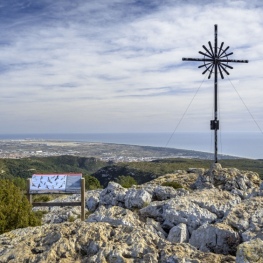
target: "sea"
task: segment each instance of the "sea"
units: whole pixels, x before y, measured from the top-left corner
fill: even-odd
[[[163,147],[198,151],[214,153],[214,132],[175,132],[174,134],[168,133],[85,133],[81,133],[33,134],[0,134],[0,140],[53,140],[66,141],[112,143],[121,144],[147,146]],[[263,133],[259,132],[218,132],[218,154],[228,155],[253,159],[263,159]]]

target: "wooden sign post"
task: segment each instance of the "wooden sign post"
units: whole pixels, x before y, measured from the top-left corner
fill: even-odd
[[[45,206],[49,207],[54,206],[81,206],[81,220],[84,221],[85,219],[85,178],[82,178],[82,174],[33,174],[32,178],[28,179],[27,186],[27,197],[29,201],[33,207],[40,206]],[[76,194],[76,193],[81,195],[81,202],[48,202],[50,203],[42,202],[32,202],[32,194],[51,194],[53,193]]]

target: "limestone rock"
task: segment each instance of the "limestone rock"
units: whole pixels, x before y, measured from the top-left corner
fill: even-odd
[[[189,194],[189,191],[186,190],[182,188],[176,189],[172,188],[174,187],[162,186],[158,186],[154,188],[153,195],[153,199],[159,201],[167,200],[168,199],[175,198],[180,196],[184,196]]]
[[[195,183],[191,186],[193,189],[216,188],[228,191],[233,191],[239,194],[243,198],[250,194],[252,190],[256,188],[259,189],[260,181],[259,175],[257,173],[249,171],[240,171],[235,168],[222,168],[220,164],[218,163],[213,165],[208,171],[203,174],[199,175],[199,176]]]
[[[99,196],[91,196],[90,198],[86,200],[86,205],[87,209],[91,212],[93,212],[98,208],[99,204]]]
[[[259,263],[263,263],[263,241],[260,239],[255,239],[248,242],[245,242],[238,246],[238,248],[236,256],[236,263],[252,263],[256,262]]]
[[[196,191],[189,194],[185,196],[179,197],[165,201],[159,202],[153,202],[148,206],[140,210],[141,214],[146,217],[151,217],[158,221],[162,223],[164,229],[168,230],[174,226],[181,223],[185,223],[187,226],[190,233],[196,229],[200,226],[205,223],[210,223],[221,219],[228,214],[231,209],[236,205],[241,202],[241,198],[230,193],[226,191],[222,191],[217,189],[203,189],[205,190]]]
[[[142,185],[142,187],[144,187],[148,185],[153,185],[158,186],[168,182],[176,182],[181,184],[185,189],[190,188],[190,187],[197,179],[199,175],[198,173],[191,173],[193,172],[188,173],[188,172],[183,170],[179,170],[174,173],[161,176],[149,182]]]
[[[158,263],[235,263],[235,257],[228,255],[228,256],[202,252],[198,250],[191,246],[190,245],[191,249],[189,249],[189,244],[183,243],[176,243],[178,244],[167,245],[161,249],[159,258]]]
[[[170,200],[159,202],[153,202],[148,206],[140,210],[140,214],[145,217],[151,217],[158,221],[162,223],[163,228],[168,230],[174,226],[182,223],[186,224],[190,233],[197,228],[203,224],[212,222],[216,220],[217,216],[206,209],[199,206],[193,202],[189,201],[186,197],[184,198],[170,199]]]
[[[253,238],[259,237],[262,238],[263,228],[263,197],[261,196],[245,200],[241,203],[234,207],[230,212],[224,221],[224,222],[232,227],[232,228],[237,230],[242,235],[243,241],[247,241]]]
[[[152,197],[146,190],[142,189],[130,189],[126,192],[125,199],[125,207],[129,209],[135,208],[139,208],[139,209],[145,206],[151,202],[152,198]]]
[[[114,182],[109,182],[108,186],[103,190],[101,191],[99,199],[100,200],[100,204],[106,206],[106,207],[113,206],[119,206],[124,207],[125,200],[125,196],[128,190],[124,188],[120,185]]]
[[[193,202],[203,208],[204,208],[217,215],[218,218],[222,218],[227,215],[230,210],[234,207],[241,202],[241,198],[237,195],[232,194],[227,191],[223,191],[215,188],[211,189],[205,189],[193,192],[186,197],[188,200]]]
[[[167,238],[167,234],[162,228],[160,223],[151,218],[147,218],[145,224],[142,224],[142,226],[143,228],[148,230],[152,232],[157,234],[160,237],[164,239]]]
[[[91,190],[86,193],[86,208],[91,212],[93,212],[98,208],[99,204],[99,200],[100,194],[102,190]]]
[[[249,260],[252,244],[257,248],[254,254],[260,255],[263,237],[263,187],[258,174],[231,168],[224,169],[219,164],[215,164],[208,170],[191,168],[187,171],[177,171],[173,174],[162,176],[148,183],[127,189],[114,182],[110,182],[105,189],[86,192],[86,206],[91,213],[84,223],[77,219],[80,215],[80,207],[66,207],[36,208],[40,210],[44,209],[48,212],[43,218],[44,226],[15,230],[0,236],[0,262],[58,262],[62,263],[75,262],[95,262],[100,263],[133,262],[172,263],[235,262],[235,258],[230,255],[224,256],[223,254],[235,254],[237,247],[242,256],[237,260]],[[80,201],[80,195],[70,195],[53,201]],[[166,182],[179,182],[185,189],[176,189],[161,185]],[[73,219],[74,223],[66,222]]]
[[[190,237],[189,243],[197,248],[202,251],[207,252],[212,252],[220,254],[228,254],[235,255],[236,249],[240,242],[240,238],[238,233],[233,230],[230,226],[218,223],[219,224],[211,225],[207,224],[203,225],[196,230],[192,232],[191,239]]]
[[[189,235],[186,224],[180,223],[182,224],[179,224],[170,229],[169,234],[167,238],[167,240],[173,243],[179,243],[188,242],[189,240]]]
[[[129,210],[121,207],[115,206],[113,206],[109,208],[108,209],[103,206],[100,206],[96,211],[96,212],[92,214],[88,217],[86,221],[89,222],[105,222],[109,223],[114,226],[122,225],[125,226],[136,226],[141,224],[137,215]]]
[[[66,263],[73,262],[80,263],[84,262],[95,263],[135,262],[140,263],[150,262],[154,263],[163,262],[192,262],[221,263],[225,262],[234,263],[234,257],[201,252],[188,244],[171,244],[150,231],[146,230],[139,226],[135,227],[127,226],[113,226],[107,223],[87,223],[78,220],[72,223],[68,223],[44,225],[39,227],[20,229],[0,235],[0,262],[7,262],[11,263],[24,262],[55,262]]]
[[[39,210],[47,212],[47,213],[43,215],[42,219],[42,223],[45,224],[55,224],[65,222],[70,220],[74,220],[81,217],[81,210],[80,206],[68,206],[64,207],[54,206],[52,207],[34,207],[33,210],[35,211],[39,211]],[[80,194],[72,194],[74,195],[66,196],[61,196],[49,202],[49,203],[56,202],[76,202],[80,201]]]

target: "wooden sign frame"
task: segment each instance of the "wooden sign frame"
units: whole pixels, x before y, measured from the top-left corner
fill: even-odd
[[[50,188],[43,189],[39,190],[40,191],[34,189],[36,188],[32,185],[32,179],[34,176],[40,176],[46,179],[41,181],[49,180],[52,185],[52,179],[49,178],[57,178],[65,176],[70,178],[70,176],[76,176],[82,177],[82,174],[36,174],[38,175],[34,175],[30,178],[28,178],[27,183],[27,196],[28,200],[33,207],[40,206],[44,206],[48,207],[55,206],[62,206],[60,207],[69,206],[81,206],[81,220],[84,221],[85,219],[85,178],[80,178],[80,186],[71,191],[70,189],[68,190],[58,190]],[[74,193],[80,193],[81,197],[81,201],[79,202],[32,202],[32,195],[35,194],[51,194],[54,193],[65,194]]]

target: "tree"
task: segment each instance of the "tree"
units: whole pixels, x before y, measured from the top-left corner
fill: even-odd
[[[16,187],[12,181],[8,180],[0,180],[0,234],[10,231],[17,228],[21,228],[29,226],[35,226],[41,224],[41,219],[35,215],[36,214],[32,211],[32,207],[25,196],[18,187]]]
[[[18,177],[14,177],[12,180],[15,186],[19,187],[21,190],[26,191],[27,187],[27,183],[26,179]]]
[[[137,182],[133,177],[129,176],[124,176],[122,175],[120,176],[116,179],[117,183],[118,183],[125,188],[129,188],[133,185],[137,185]]]
[[[85,189],[88,190],[94,190],[99,188],[103,188],[102,187],[99,181],[96,177],[89,175],[85,175],[83,176],[85,179]]]

